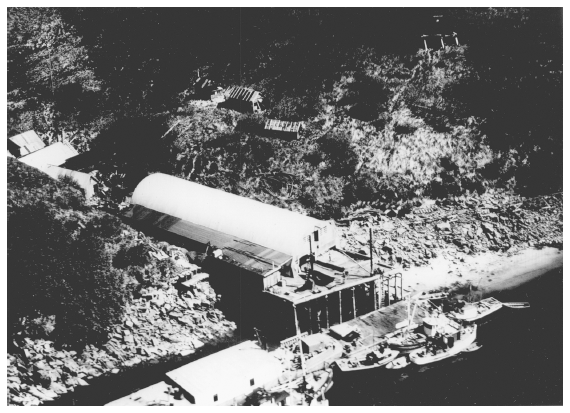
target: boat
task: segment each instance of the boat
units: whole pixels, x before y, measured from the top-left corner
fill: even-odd
[[[462,351],[467,352],[472,352],[480,349],[481,347],[482,349],[482,345],[478,344],[479,343],[474,342],[464,350]]]
[[[410,362],[406,356],[402,356],[397,358],[386,365],[386,369],[400,369],[410,365]]]
[[[424,321],[424,330],[428,339],[431,344],[428,344],[419,351],[410,354],[410,361],[415,364],[419,365],[423,365],[442,360],[456,355],[465,350],[473,344],[476,338],[477,325],[473,324],[462,326],[456,322],[442,315],[437,317],[427,318]]]
[[[331,389],[333,382],[333,371],[330,367],[323,370],[311,373],[287,383],[276,386],[266,391],[259,391],[255,399],[251,399],[249,404],[264,406],[270,405],[293,406],[303,405],[318,406],[328,406],[328,401],[324,395]]]
[[[463,321],[472,322],[483,318],[499,310],[504,304],[492,297],[473,303],[466,303],[461,309],[457,309],[446,313],[446,315],[455,319]]]
[[[385,336],[388,344],[391,348],[400,352],[401,353],[406,353],[425,345],[426,341],[426,335],[416,330],[421,327],[415,323],[414,323],[409,326],[398,330]]]
[[[395,359],[399,355],[399,351],[389,348],[386,342],[381,342],[360,350],[352,354],[349,358],[337,360],[336,363],[338,367],[342,372],[359,371],[372,369],[381,367],[386,365]]]
[[[506,302],[501,304],[504,306],[510,308],[518,309],[523,308],[529,308],[530,306],[531,305],[527,302]]]

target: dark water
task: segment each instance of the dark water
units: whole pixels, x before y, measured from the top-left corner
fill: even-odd
[[[561,405],[563,401],[563,313],[562,268],[544,274],[541,277],[519,287],[490,294],[501,301],[529,301],[532,307],[526,309],[515,309],[503,308],[479,325],[477,342],[484,346],[474,353],[465,353],[440,362],[425,366],[412,365],[400,370],[381,369],[344,375],[336,371],[333,387],[327,394],[331,405]]]

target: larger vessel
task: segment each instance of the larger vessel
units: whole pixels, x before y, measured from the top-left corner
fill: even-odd
[[[463,326],[452,320],[442,315],[438,317],[432,317],[424,319],[424,330],[429,341],[423,349],[410,355],[410,361],[415,364],[422,365],[442,360],[453,356],[467,349],[475,341],[476,337],[477,325],[473,324]]]

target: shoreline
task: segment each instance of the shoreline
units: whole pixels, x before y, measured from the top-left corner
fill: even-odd
[[[471,284],[475,290],[486,296],[493,292],[514,288],[524,284],[552,270],[563,266],[563,250],[551,247],[544,247],[540,249],[532,248],[521,249],[515,253],[506,253],[488,252],[474,256],[461,255],[451,260],[441,255],[434,259],[426,266],[402,270],[404,290],[428,291],[437,289],[448,288],[452,291],[467,284]]]

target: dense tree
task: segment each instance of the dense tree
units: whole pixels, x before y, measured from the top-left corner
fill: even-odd
[[[14,338],[24,331],[32,335],[48,335],[60,343],[75,346],[104,341],[109,327],[121,318],[127,291],[125,274],[111,265],[120,240],[121,223],[105,213],[93,211],[85,205],[85,200],[79,189],[68,181],[56,181],[37,170],[15,160],[8,159],[8,231],[7,254],[8,317],[9,339]]]

